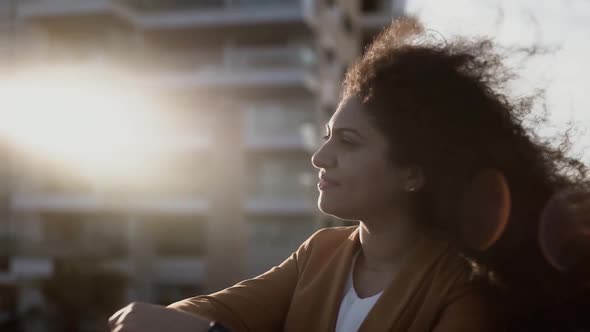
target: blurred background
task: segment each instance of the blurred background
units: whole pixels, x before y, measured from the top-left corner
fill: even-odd
[[[513,60],[525,75],[514,88],[520,94],[539,87],[547,90],[546,105],[554,125],[539,129],[546,134],[558,132],[567,122],[579,125],[575,152],[590,160],[586,151],[590,118],[584,93],[590,74],[588,46],[590,7],[586,1],[522,1],[333,0],[0,0],[0,331],[105,331],[104,322],[114,311],[132,300],[165,304],[191,296],[212,292],[263,272],[287,258],[315,229],[344,223],[321,215],[316,208],[316,172],[309,162],[325,123],[337,106],[341,82],[347,66],[360,55],[376,33],[394,19],[409,14],[420,16],[428,26],[445,34],[486,34],[512,47],[537,45],[550,50],[534,58],[518,57]]]

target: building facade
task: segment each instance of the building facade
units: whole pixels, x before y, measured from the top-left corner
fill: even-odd
[[[345,68],[356,58],[378,30],[403,13],[404,1],[370,0],[63,0],[23,0],[4,5],[0,26],[3,36],[0,48],[12,51],[13,59],[6,56],[2,63],[107,63],[142,75],[142,80],[167,102],[161,110],[182,119],[183,126],[170,141],[170,163],[161,172],[170,175],[160,186],[139,190],[122,187],[105,187],[91,181],[65,178],[57,169],[30,169],[15,157],[10,162],[11,181],[4,181],[0,236],[12,245],[3,247],[4,269],[0,271],[0,280],[18,285],[21,296],[19,307],[41,302],[38,280],[49,279],[74,261],[123,273],[126,278],[125,299],[167,303],[199,293],[210,292],[258,274],[281,262],[318,228],[335,223],[316,212],[316,173],[309,160],[317,142],[313,138],[336,108]]]

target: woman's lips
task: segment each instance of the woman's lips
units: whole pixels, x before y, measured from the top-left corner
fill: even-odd
[[[339,185],[338,183],[331,181],[323,179],[320,179],[319,183],[318,181],[318,189],[323,191],[328,189],[333,188]]]

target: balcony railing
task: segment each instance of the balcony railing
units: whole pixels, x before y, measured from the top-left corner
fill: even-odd
[[[236,71],[256,71],[274,69],[297,68],[310,68],[314,66],[315,62],[315,55],[311,47],[303,45],[285,45],[278,45],[254,47],[240,46],[241,47],[229,46],[222,49],[198,50],[184,49],[180,52],[174,51],[167,49],[164,51],[160,48],[148,48],[145,53],[154,54],[149,64],[153,67],[161,66],[177,71],[185,72],[190,71],[196,72],[223,71],[231,72]],[[159,66],[152,66],[152,62],[157,65]]]
[[[29,18],[42,17],[112,13],[130,21],[135,25],[145,28],[161,28],[200,24],[208,25],[212,24],[245,23],[260,23],[268,20],[291,21],[295,20],[303,22],[299,0],[20,0],[18,4],[17,12],[19,16]],[[249,13],[251,17],[244,16],[239,13]],[[261,8],[265,13],[260,13]]]
[[[385,26],[389,24],[392,20],[397,18],[404,14],[405,10],[405,0],[375,0],[371,1],[367,1],[368,6],[361,8],[362,13],[360,23],[363,28],[368,29],[380,30]]]
[[[158,257],[160,258],[155,259],[152,265],[154,276],[158,283],[190,284],[193,284],[201,282],[205,279],[206,267],[205,261],[201,258],[182,257],[168,258]]]
[[[301,210],[300,207],[305,205],[313,190],[311,181],[309,179],[313,172],[313,168],[306,154],[294,155],[290,153],[283,155],[253,155],[248,162],[247,190],[249,203],[248,210],[258,207],[264,208],[260,205],[262,201],[274,202],[278,205],[284,205],[286,210],[292,209]],[[279,204],[279,201],[285,204]]]
[[[135,9],[145,11],[160,11],[183,10],[196,10],[219,9],[234,9],[249,8],[272,7],[295,7],[299,5],[299,0],[197,0],[199,1],[191,0],[118,0],[117,2],[121,4],[126,5]]]
[[[282,105],[278,104],[254,105],[245,108],[244,136],[247,147],[255,149],[302,149],[305,147],[301,129],[306,123],[313,123],[315,120],[315,114],[313,111],[313,105],[287,105],[289,104]]]
[[[312,65],[314,61],[314,56],[313,52],[310,48],[302,46],[266,46],[262,47],[241,47],[227,48],[224,53],[224,64],[227,69],[251,69],[277,67],[304,67]]]
[[[224,27],[248,25],[304,23],[302,11],[297,0],[267,0],[263,1],[245,0],[201,0],[197,1],[191,0],[178,1],[162,0],[113,0],[112,10],[117,15],[129,21],[138,28],[153,30],[202,27]]]
[[[9,255],[14,254],[15,246],[15,242],[12,236],[6,234],[2,234],[1,236],[0,234],[0,255]]]
[[[185,61],[182,69],[178,68],[178,61],[164,61],[175,57],[173,56],[160,57],[164,62],[159,66],[166,68],[161,72],[154,73],[155,83],[171,87],[201,86],[205,87],[252,86],[262,86],[277,87],[287,85],[305,85],[309,77],[313,76],[315,57],[311,48],[304,46],[281,45],[277,46],[253,47],[228,47],[220,52],[218,60],[204,61],[205,62],[194,61],[192,67]]]
[[[74,194],[69,195],[59,194],[19,194],[12,196],[11,208],[17,211],[51,211],[58,212],[62,211],[79,212],[114,211],[133,211],[149,213],[153,213],[190,215],[206,213],[209,205],[207,200],[201,197],[181,196],[154,197],[152,198],[125,198],[113,196]]]
[[[18,2],[18,15],[24,17],[34,17],[71,15],[109,12],[110,6],[110,0],[22,0]]]
[[[247,271],[250,276],[255,276],[269,269],[273,266],[279,263],[291,254],[308,237],[312,234],[315,229],[313,218],[305,217],[268,217],[256,216],[249,219],[247,223],[248,227],[248,244],[246,254]]]
[[[13,248],[16,255],[28,257],[77,257],[100,258],[117,258],[126,256],[128,252],[127,244],[119,238],[103,238],[90,240],[92,239],[70,241],[44,240],[34,243],[23,241],[18,241]]]

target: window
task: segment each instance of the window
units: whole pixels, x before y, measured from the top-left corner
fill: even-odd
[[[174,1],[152,0],[121,0],[122,3],[128,6],[135,8],[139,10],[149,11],[164,10],[170,10],[174,9],[178,10],[199,9],[204,9],[219,8],[223,6],[224,2],[217,0],[201,0],[197,1],[191,0],[178,0]]]
[[[43,224],[43,232],[47,242],[55,244],[70,244],[80,240],[84,233],[84,224],[81,215],[61,213],[47,213],[42,216]]]
[[[162,256],[203,256],[206,247],[205,240],[205,223],[203,218],[182,216],[159,216],[157,217],[146,217],[146,223],[145,225],[148,237],[152,242],[155,254]]]
[[[331,48],[324,48],[323,51],[323,56],[327,64],[331,64],[334,63],[335,59],[335,54],[333,49]]]
[[[113,214],[92,215],[82,214],[50,213],[42,214],[44,243],[40,250],[47,250],[47,253],[52,253],[59,256],[63,254],[69,255],[99,258],[116,258],[124,256],[128,254],[127,237],[127,226],[125,217]]]
[[[353,27],[352,20],[349,13],[345,11],[341,17],[341,23],[343,28],[346,33],[351,34],[352,34],[353,30]]]
[[[128,230],[125,216],[111,215],[107,214],[90,218],[89,217],[86,223],[85,241],[89,255],[99,256],[106,258],[119,258],[128,255]]]
[[[243,70],[250,70],[258,68],[264,69],[271,68],[297,68],[309,66],[314,61],[312,48],[308,42],[287,42],[283,41],[272,43],[261,43],[260,41],[250,44],[244,44],[237,46],[229,46],[225,49],[224,56],[224,62],[227,67]]]
[[[39,179],[37,183],[32,185],[38,185],[39,189],[40,189],[49,193],[84,193],[91,192],[93,189],[92,185],[87,181],[81,179],[77,179],[72,177],[60,176],[52,174],[48,174]]]
[[[315,230],[315,224],[312,218],[308,218],[304,219],[292,217],[282,217],[251,217],[248,223],[248,252],[247,256],[248,266],[248,273],[252,276],[259,274],[282,262],[304,242]]]
[[[150,199],[169,198],[206,198],[208,182],[211,160],[206,151],[182,152],[171,151],[165,158],[165,162],[151,163],[146,163],[142,165],[141,172],[138,172],[134,178],[130,176],[126,178],[129,182],[125,183],[120,181],[118,185],[105,188],[106,192],[140,200],[146,198]]]
[[[162,305],[168,305],[175,302],[191,297],[199,295],[203,293],[202,287],[198,285],[185,285],[163,284],[157,284],[155,288],[156,298],[156,303]]]
[[[292,199],[297,200],[306,198],[309,189],[305,182],[306,176],[314,172],[313,166],[311,164],[309,155],[305,153],[275,153],[271,154],[260,154],[252,155],[248,161],[248,193],[252,198],[273,199]]]
[[[161,166],[158,171],[157,179],[153,179],[154,186],[149,191],[156,195],[201,197],[207,193],[207,182],[210,172],[211,159],[205,152],[201,153],[194,152],[191,154],[180,154],[173,156],[168,156],[166,164]]]
[[[0,255],[0,273],[5,272],[10,272],[10,269],[11,257],[7,255]]]
[[[297,141],[302,140],[300,132],[302,126],[307,123],[315,123],[315,114],[311,103],[299,102],[291,102],[269,101],[251,105],[245,109],[245,137],[247,141],[269,141],[282,138]]]
[[[381,2],[384,0],[362,0],[361,7],[361,11],[364,13],[374,13],[380,10],[382,6]]]

